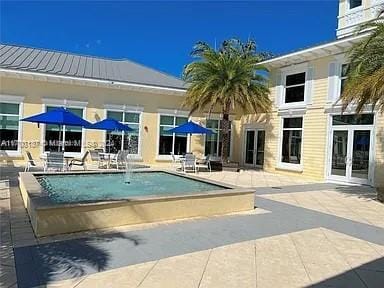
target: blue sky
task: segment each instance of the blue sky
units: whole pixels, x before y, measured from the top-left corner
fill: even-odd
[[[105,2],[99,1],[26,1],[1,1],[0,8],[0,39],[1,43],[17,44],[112,58],[123,58],[130,59],[180,77],[184,65],[191,60],[189,54],[195,42],[200,40],[215,44],[227,38],[238,37],[245,40],[249,37],[255,38],[260,50],[279,54],[335,39],[338,0],[310,1],[227,1],[195,2],[179,1],[134,2],[128,1]]]

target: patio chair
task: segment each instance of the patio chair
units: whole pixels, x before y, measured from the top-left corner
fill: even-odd
[[[196,157],[192,154],[186,154],[185,157],[184,161],[182,162],[183,168],[183,172],[191,171],[195,173],[196,173]]]
[[[176,158],[175,154],[171,152],[170,154],[172,158],[172,165],[175,170],[178,170],[183,168],[182,165],[182,160],[178,158]]]
[[[121,167],[121,166],[125,168],[126,163],[128,154],[128,152],[126,151],[119,150],[117,154],[113,157],[110,160],[110,166],[115,166],[117,170]]]
[[[211,171],[210,156],[208,155],[204,158],[206,159],[200,159],[196,161],[196,171],[199,172],[202,168],[210,171],[208,172],[212,172]]]
[[[129,152],[128,150],[122,150],[120,154],[118,158],[117,157],[118,165],[118,170],[121,167],[125,168],[127,167]]]
[[[86,161],[86,159],[89,153],[88,149],[81,158],[76,158],[72,159],[69,165],[69,170],[71,170],[72,166],[79,166],[83,167],[84,170],[87,170]]]
[[[45,163],[44,172],[45,172],[51,169],[57,171],[64,171],[66,167],[64,157],[64,153],[62,152],[50,152],[47,156],[46,165]]]
[[[96,163],[97,164],[97,168],[101,168],[108,165],[108,162],[104,161],[106,160],[104,156],[99,154],[103,152],[103,150],[101,149],[96,149],[92,150],[89,150],[89,153],[91,160],[92,163]]]
[[[30,152],[28,151],[26,151],[27,161],[25,165],[24,173],[25,172],[31,171],[30,170],[30,168],[33,167],[37,167],[36,161],[33,158]]]

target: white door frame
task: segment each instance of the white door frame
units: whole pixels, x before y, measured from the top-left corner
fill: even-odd
[[[358,184],[364,184],[373,185],[374,165],[374,149],[375,145],[374,140],[374,125],[339,125],[335,126],[331,126],[329,131],[328,143],[327,172],[327,180],[341,182],[353,183]],[[353,142],[354,134],[356,130],[363,131],[370,131],[369,163],[368,170],[368,179],[364,179],[355,177],[352,177],[352,172]],[[333,140],[334,131],[347,131],[348,135],[347,148],[346,176],[331,175],[332,169]]]
[[[260,168],[264,167],[262,165],[258,165],[256,164],[257,160],[257,147],[259,139],[258,134],[259,131],[264,131],[265,134],[265,129],[261,128],[245,128],[244,131],[244,139],[243,148],[244,146],[243,153],[243,164],[245,167],[254,168]],[[247,143],[247,132],[250,131],[254,131],[255,134],[254,139],[253,159],[253,163],[252,164],[248,163],[246,163]],[[265,146],[264,149],[265,151]]]

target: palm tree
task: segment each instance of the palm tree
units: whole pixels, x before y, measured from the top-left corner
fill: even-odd
[[[347,71],[347,79],[341,97],[344,109],[351,103],[357,103],[356,111],[360,113],[366,104],[372,104],[374,110],[376,106],[382,112],[384,112],[384,22],[380,18],[384,11],[382,11],[377,18],[359,27],[357,33],[361,33],[365,31],[369,32],[368,36],[361,41],[352,46],[348,53],[349,63],[349,67]]]
[[[229,117],[230,112],[240,108],[245,113],[265,113],[270,111],[271,107],[271,101],[269,98],[269,90],[266,77],[264,76],[268,70],[259,63],[267,58],[270,54],[256,52],[256,44],[252,39],[244,43],[237,39],[231,39],[223,42],[218,50],[214,49],[204,42],[199,42],[195,45],[191,54],[197,60],[185,66],[184,70],[183,77],[187,84],[187,95],[183,105],[190,107],[190,115],[197,111],[208,111],[209,113],[218,110],[222,113],[222,147],[221,151],[223,162],[227,162],[229,142],[229,130],[230,126]]]
[[[356,113],[361,113],[366,104],[372,104],[372,111],[377,107],[379,111],[384,112],[384,23],[382,18],[384,10],[379,13],[377,18],[359,27],[357,33],[366,32],[370,34],[360,42],[355,44],[348,53],[349,62],[350,62],[347,72],[347,77],[346,84],[341,97],[344,109],[351,103],[357,103]],[[379,201],[384,202],[384,182],[380,183],[377,188],[377,197]]]

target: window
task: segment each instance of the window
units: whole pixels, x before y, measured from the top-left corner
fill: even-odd
[[[120,150],[127,150],[129,154],[135,155],[139,155],[139,146],[140,124],[140,113],[136,112],[110,111],[107,111],[107,118],[111,118],[123,123],[135,130],[131,132],[109,131],[106,134],[107,151],[111,153],[116,153]]]
[[[305,72],[294,74],[288,75],[286,76],[285,87],[285,103],[303,102],[304,101],[305,89]]]
[[[341,125],[373,125],[374,118],[374,114],[364,114],[358,115],[355,114],[351,115],[336,115],[332,117],[332,125],[336,125],[334,126]]]
[[[301,153],[302,133],[303,117],[298,117],[296,118],[283,118],[283,130],[282,145],[282,149],[281,162],[295,164],[301,164]]]
[[[19,123],[19,104],[9,103],[5,103],[1,102],[0,105],[0,150],[17,151],[19,146],[18,147]]]
[[[349,9],[357,8],[358,7],[362,6],[362,0],[349,0]]]
[[[45,140],[44,151],[58,151],[59,148],[58,145],[63,145],[58,141],[64,141],[64,152],[71,152],[80,153],[82,146],[82,127],[76,126],[65,126],[61,127],[62,130],[60,134],[60,129],[58,125],[51,124],[47,124],[45,130]],[[83,117],[83,108],[65,108],[69,111],[80,117]],[[58,108],[57,107],[47,106],[46,111],[50,111]]]
[[[341,67],[340,84],[340,95],[342,94],[344,89],[346,80],[347,78],[348,64],[343,64]]]
[[[183,117],[167,115],[160,115],[160,122],[159,145],[159,152],[158,150],[159,155],[170,155],[170,153],[174,153],[176,155],[182,155],[186,153],[187,149],[187,135],[183,133],[181,134],[177,134],[168,132],[168,130],[185,123],[188,121],[188,117]]]
[[[208,155],[221,157],[222,155],[222,121],[220,120],[213,120],[209,119],[206,124],[206,128],[208,128],[215,132],[209,135],[206,135],[205,146],[205,155]],[[229,137],[230,141],[229,142],[228,153],[227,157],[229,157],[230,152],[231,140],[231,128],[229,132]],[[230,126],[228,127],[231,127],[231,123],[230,121]]]

